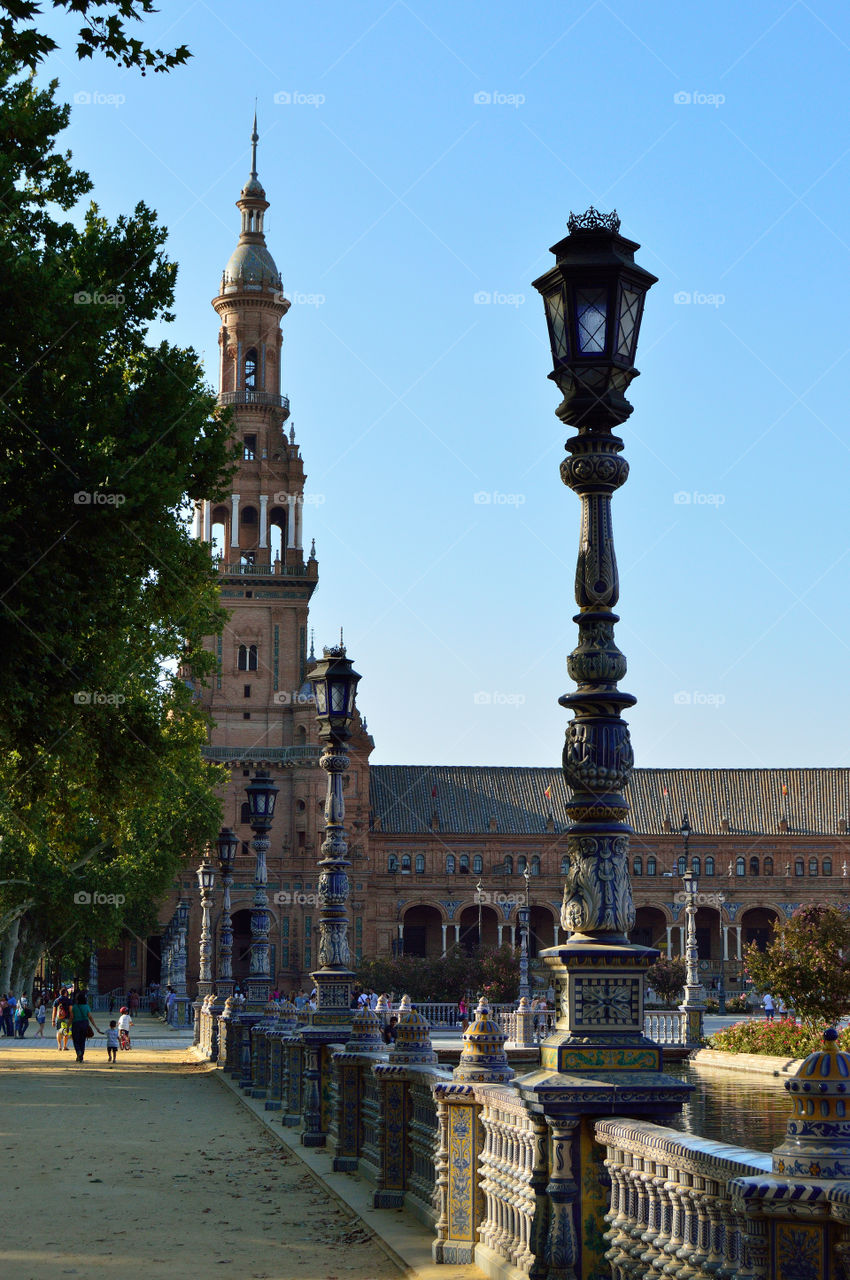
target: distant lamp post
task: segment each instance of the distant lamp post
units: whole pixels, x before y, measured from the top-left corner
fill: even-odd
[[[247,982],[246,1005],[247,1010],[265,1011],[271,988],[269,933],[270,925],[266,887],[268,881],[266,856],[269,848],[269,832],[273,822],[278,788],[267,771],[258,770],[246,789],[249,807],[249,824],[254,835],[253,844],[255,855],[254,896],[251,914],[251,936],[252,940],[249,973]]]
[[[701,1024],[704,1008],[703,991],[699,978],[698,951],[695,925],[696,901],[699,890],[699,877],[689,864],[689,840],[692,828],[685,813],[680,830],[682,837],[685,860],[685,871],[682,878],[686,901],[686,976],[685,995],[680,1010],[688,1015],[689,1041],[697,1041],[701,1036]]]
[[[529,889],[530,885],[530,872],[527,864],[523,872],[525,883],[525,905],[518,910],[521,932],[520,969],[519,998],[530,998],[529,971],[529,945],[530,911]]]
[[[219,957],[217,969],[217,998],[224,1000],[233,995],[234,986],[232,964],[233,939],[230,892],[233,880],[233,872],[239,845],[239,839],[231,828],[223,826],[216,840],[216,847],[224,892],[219,944]]]
[[[477,948],[480,954],[482,948],[483,935],[482,931],[483,917],[482,913],[483,901],[483,892],[481,879],[479,879],[476,886],[476,898],[478,909],[478,937]]]
[[[177,934],[174,975],[172,982],[177,998],[175,1006],[178,1026],[187,1026],[189,1022],[188,1009],[188,999],[186,978],[187,956],[187,937],[189,921],[189,900],[181,896],[175,910],[176,935]]]

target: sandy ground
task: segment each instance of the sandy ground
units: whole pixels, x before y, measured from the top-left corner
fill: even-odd
[[[203,1066],[187,1056],[184,1039],[153,1023],[137,1027],[136,1047],[109,1069],[102,1041],[94,1040],[83,1065],[76,1064],[73,1052],[57,1053],[55,1041],[33,1042],[30,1036],[16,1044],[0,1039],[0,1137],[5,1155],[0,1165],[0,1198],[5,1226],[0,1244],[0,1275],[15,1280],[52,1280],[112,1276],[135,1280],[201,1280],[226,1275],[267,1280],[398,1280],[400,1273],[350,1211],[339,1206],[310,1174]]]

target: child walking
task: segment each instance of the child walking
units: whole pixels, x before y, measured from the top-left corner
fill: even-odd
[[[118,1022],[118,1029],[120,1045],[123,1050],[127,1050],[131,1049],[130,1030],[133,1020],[126,1006],[122,1006]]]
[[[115,1019],[110,1021],[106,1036],[106,1044],[109,1066],[113,1065],[117,1059],[117,1052],[119,1045],[119,1033]]]
[[[42,996],[35,1015],[38,1026],[38,1029],[35,1038],[44,1038],[44,1027],[46,1019],[46,1007]]]

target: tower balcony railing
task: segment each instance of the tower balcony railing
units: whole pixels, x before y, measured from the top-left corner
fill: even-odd
[[[219,393],[218,399],[221,406],[243,406],[263,408],[272,407],[283,409],[288,415],[290,406],[289,400],[287,396],[263,390],[248,388],[244,388],[239,390]]]
[[[322,750],[320,746],[307,743],[284,747],[250,747],[207,745],[200,748],[205,759],[213,761],[242,761],[256,763],[263,761],[282,763],[293,761],[315,761],[319,759]]]
[[[273,577],[277,576],[296,577],[309,577],[309,564],[285,564],[279,560],[272,563],[227,563],[219,559],[213,561],[213,565],[221,574],[228,576],[258,576]]]

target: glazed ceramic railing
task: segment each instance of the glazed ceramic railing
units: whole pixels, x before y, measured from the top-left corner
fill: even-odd
[[[529,1114],[512,1088],[489,1086],[476,1092],[483,1101],[480,1117],[484,1132],[484,1147],[479,1166],[480,1187],[484,1200],[483,1218],[478,1229],[481,1243],[511,1266],[522,1272],[528,1272],[534,1260],[530,1244],[536,1202],[535,1176],[547,1168],[546,1123]]]
[[[410,1116],[408,1129],[410,1162],[405,1207],[428,1227],[433,1227],[437,1217],[437,1209],[435,1195],[435,1156],[438,1144],[437,1112],[432,1090],[432,1083],[446,1074],[422,1069],[415,1076],[412,1071],[409,1089],[410,1105]]]
[[[660,1045],[677,1046],[688,1045],[688,1025],[687,1014],[677,1011],[668,1011],[655,1013],[644,1013],[644,1033],[647,1038]]]
[[[614,1118],[596,1122],[596,1140],[608,1149],[605,1163],[611,1178],[611,1199],[605,1236],[613,1280],[687,1274],[689,1280],[760,1280],[767,1275],[767,1221],[745,1213],[729,1192],[732,1178],[770,1175],[772,1156],[767,1154],[713,1141],[637,1120]]]
[[[557,1019],[557,1013],[553,1010],[544,1010],[532,1012],[532,1032],[535,1039],[541,1040],[551,1033],[555,1026]],[[502,1030],[505,1034],[508,1044],[515,1044],[519,1039],[518,1021],[521,1015],[514,1009],[509,1012],[499,1013],[498,1018]]]

